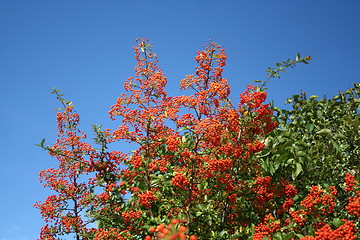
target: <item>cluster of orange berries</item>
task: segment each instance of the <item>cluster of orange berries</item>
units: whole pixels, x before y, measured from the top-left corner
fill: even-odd
[[[353,221],[349,221],[343,220],[344,224],[334,230],[327,224],[325,225],[315,233],[316,237],[312,236],[307,236],[301,239],[304,240],[355,240],[358,238],[355,234],[356,231],[354,227],[354,223]]]
[[[248,85],[246,91],[240,94],[240,98],[241,100],[240,104],[243,105],[247,105],[250,107],[248,108],[254,109],[259,108],[266,99],[267,95],[267,92],[263,91],[257,91],[257,86]]]
[[[271,233],[279,231],[281,227],[280,220],[276,220],[273,216],[272,214],[267,214],[269,215],[266,215],[262,223],[258,224],[259,225],[255,226],[255,233],[253,237],[253,240],[260,240],[264,239],[269,238]]]
[[[121,230],[120,232],[117,228],[110,228],[108,229],[98,229],[96,232],[96,234],[94,240],[109,239],[115,239],[122,240],[126,239],[122,236]]]
[[[305,213],[301,208],[299,211],[295,211],[290,209],[289,212],[289,213],[291,217],[297,224],[297,225],[302,226],[306,223],[306,219],[303,217],[305,214]]]
[[[171,240],[184,239],[197,240],[197,238],[195,235],[187,236],[186,233],[188,230],[185,226],[181,225],[177,227],[174,227],[181,223],[184,223],[184,221],[176,219],[173,219],[169,225],[167,226],[163,223],[162,223],[155,228],[156,227],[150,227],[149,232],[155,235],[154,237],[153,237],[149,235],[145,237],[145,240],[157,240],[164,239]]]
[[[327,194],[321,189],[317,186],[312,186],[311,190],[308,196],[301,202],[301,207],[302,205],[305,209],[306,207],[306,212],[307,214],[320,215],[327,215],[333,212],[334,211],[335,203],[335,196],[337,195],[337,191],[334,187],[330,186],[331,190],[332,190],[330,194]]]
[[[177,173],[173,179],[172,180],[172,184],[177,187],[181,189],[185,188],[188,184],[189,186],[189,180],[181,173]]]
[[[147,207],[145,208],[150,208],[152,203],[153,202],[157,200],[158,199],[154,196],[154,192],[152,191],[146,191],[146,192],[139,194],[138,193],[139,200],[141,205]]]
[[[167,150],[171,152],[175,152],[178,151],[178,147],[180,143],[179,138],[179,134],[175,133],[171,134],[173,135],[168,136],[166,141],[167,145]]]
[[[356,191],[356,193],[357,195],[348,199],[349,203],[345,208],[348,212],[349,214],[354,216],[356,217],[360,217],[360,191]]]
[[[141,211],[136,211],[132,210],[130,211],[123,211],[121,214],[122,218],[123,218],[125,223],[131,223],[132,221],[137,219],[141,217],[142,213]]]
[[[274,187],[271,183],[272,179],[270,176],[264,177],[260,177],[259,175],[256,179],[254,191],[257,193],[257,196],[255,200],[257,203],[257,207],[260,208],[266,204],[263,203],[266,203],[273,199],[274,195]]]
[[[353,191],[353,188],[356,184],[355,178],[354,175],[353,175],[350,173],[346,173],[345,181],[346,183],[346,191]]]

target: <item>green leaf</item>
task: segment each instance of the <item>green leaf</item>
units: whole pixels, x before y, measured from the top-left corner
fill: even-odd
[[[292,173],[292,177],[294,181],[298,175],[299,175],[302,170],[302,165],[300,163],[296,163],[296,170]]]
[[[306,153],[303,151],[297,151],[296,154],[296,156],[300,157],[305,156],[306,156]]]
[[[316,133],[316,134],[323,135],[331,135],[331,133],[332,133],[330,129],[322,129],[317,132]]]
[[[289,240],[294,237],[294,233],[292,232],[291,232],[287,234],[283,237],[283,240]]]
[[[338,153],[340,149],[340,145],[338,141],[333,141],[333,146],[335,150],[335,153]]]
[[[306,123],[306,129],[309,131],[307,132],[312,132],[314,128],[314,124],[312,124],[308,123],[307,125]]]
[[[333,218],[332,224],[336,227],[340,227],[343,223],[341,219],[337,218],[335,218],[334,220]]]
[[[283,240],[283,239],[280,233],[278,232],[276,233],[272,236],[272,239],[274,240]]]
[[[40,144],[35,144],[35,146],[40,146],[38,147],[44,148],[45,138],[41,140],[43,141],[40,142]]]
[[[305,237],[305,236],[301,234],[294,234],[300,239]]]

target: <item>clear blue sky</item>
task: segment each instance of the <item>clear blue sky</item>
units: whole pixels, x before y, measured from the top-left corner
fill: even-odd
[[[138,1],[124,0],[0,0],[0,96],[1,110],[0,124],[1,128],[0,139],[1,152],[0,183],[1,190],[0,205],[0,240],[35,240],[43,223],[38,210],[31,207],[36,201],[45,199],[49,192],[38,183],[38,172],[56,165],[56,161],[34,145],[46,137],[48,143],[53,143],[56,133],[55,108],[60,107],[53,95],[48,94],[53,86],[62,89],[67,99],[73,101],[82,118],[82,127],[89,133],[91,123],[114,127],[116,123],[109,121],[107,111],[121,92],[123,81],[133,73],[134,63],[132,46],[136,37],[149,37],[154,44],[161,65],[169,81],[168,91],[176,94],[179,81],[186,75],[194,72],[195,63],[193,59],[197,50],[210,39],[222,44],[227,50],[229,59],[224,74],[230,82],[235,99],[250,81],[265,78],[265,70],[276,62],[295,56],[297,52],[314,57],[310,65],[300,65],[269,85],[269,99],[274,100],[276,105],[282,106],[286,99],[302,90],[309,94],[333,96],[339,90],[343,91],[359,81],[360,51],[360,0],[315,0],[292,1],[284,0],[263,1],[227,0]]]

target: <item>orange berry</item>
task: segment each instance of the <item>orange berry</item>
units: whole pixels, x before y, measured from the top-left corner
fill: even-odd
[[[174,234],[170,236],[169,235],[168,240],[176,240],[177,236],[178,235]]]
[[[179,223],[179,220],[177,219],[172,219],[171,223],[175,225],[175,224]]]
[[[197,240],[197,237],[195,235],[191,235],[189,239],[192,240]]]
[[[149,230],[149,232],[154,233],[156,231],[155,227],[150,227]]]
[[[165,227],[165,224],[161,223],[161,224],[157,226],[156,230],[158,231],[162,231]]]
[[[168,235],[170,231],[168,231],[170,230],[166,228],[164,229],[163,229],[162,233],[165,233],[163,234]]]
[[[186,239],[186,235],[183,233],[179,233],[179,238],[182,240]]]
[[[186,230],[188,229],[184,226],[180,226],[179,229],[179,231],[184,232],[188,231]]]

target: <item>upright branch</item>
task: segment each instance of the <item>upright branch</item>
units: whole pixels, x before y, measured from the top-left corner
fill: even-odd
[[[78,127],[79,121],[79,115],[73,111],[73,106],[70,102],[66,102],[62,97],[58,90],[54,89],[52,93],[56,94],[58,100],[62,103],[63,107],[57,114],[58,130],[58,138],[55,144],[49,147],[44,147],[44,139],[40,146],[59,161],[58,169],[52,168],[40,172],[40,180],[46,188],[48,187],[57,193],[48,197],[44,203],[36,203],[35,206],[40,209],[43,217],[48,224],[43,227],[41,233],[41,239],[53,239],[57,236],[71,233],[75,235],[76,239],[82,239],[82,237],[87,231],[86,225],[90,222],[82,218],[90,204],[90,189],[92,186],[87,183],[82,181],[82,176],[88,174],[90,168],[89,161],[83,157],[92,154],[93,148],[88,144],[82,141],[87,137]]]
[[[265,90],[266,84],[273,78],[280,78],[280,74],[281,72],[285,72],[285,74],[288,67],[293,68],[299,63],[309,64],[308,60],[312,60],[313,59],[309,56],[301,57],[299,52],[297,54],[295,59],[288,59],[285,61],[280,62],[282,63],[277,62],[276,64],[276,68],[268,67],[268,70],[266,71],[268,76],[267,77],[265,80],[258,80],[254,81],[257,82],[261,83],[260,89],[263,90]]]

